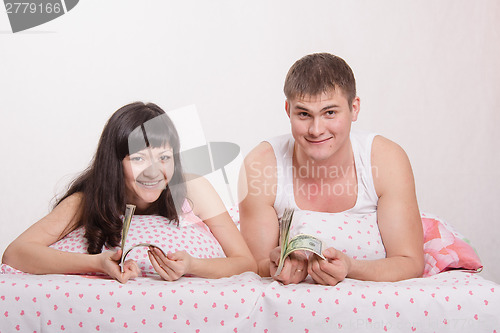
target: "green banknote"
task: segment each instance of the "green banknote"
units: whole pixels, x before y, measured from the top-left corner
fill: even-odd
[[[289,239],[290,229],[293,219],[294,209],[287,209],[286,208],[280,221],[280,247],[281,245],[280,259],[275,276],[278,276],[281,272],[283,268],[286,257],[293,252],[298,250],[309,251],[317,255],[323,259],[326,259],[322,254],[324,247],[323,242],[319,239],[311,235],[303,234],[297,235],[291,239]]]

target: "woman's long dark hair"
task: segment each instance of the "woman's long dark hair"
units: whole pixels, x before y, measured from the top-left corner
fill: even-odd
[[[122,107],[113,114],[104,128],[94,157],[89,167],[76,179],[72,182],[68,190],[62,198],[57,201],[56,206],[66,198],[75,193],[79,192],[83,194],[82,204],[79,213],[79,220],[74,228],[85,227],[85,236],[88,241],[88,253],[96,254],[101,252],[103,245],[114,247],[118,245],[121,239],[122,219],[125,209],[125,188],[122,161],[128,155],[149,147],[158,147],[169,145],[174,151],[174,173],[166,188],[152,205],[147,213],[160,215],[178,223],[182,205],[186,197],[186,188],[179,156],[180,143],[174,124],[161,108],[152,103],[135,102]]]

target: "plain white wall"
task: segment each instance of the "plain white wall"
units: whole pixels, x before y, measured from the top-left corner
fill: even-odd
[[[500,181],[500,155],[498,151],[500,116],[500,43],[500,3],[495,0],[465,1],[454,0],[310,1],[250,1],[82,0],[72,11],[56,20],[23,33],[11,34],[6,14],[0,11],[0,108],[2,124],[0,135],[2,158],[0,165],[0,252],[20,233],[50,210],[50,201],[74,175],[86,167],[92,156],[105,121],[118,107],[135,100],[155,102],[167,110],[192,104],[197,105],[207,140],[236,142],[245,154],[262,139],[288,132],[289,126],[284,112],[283,79],[293,62],[307,53],[327,51],[343,57],[355,71],[362,108],[356,127],[373,130],[401,144],[412,160],[421,211],[436,214],[451,223],[472,241],[485,265],[483,276],[500,283],[499,253]]]

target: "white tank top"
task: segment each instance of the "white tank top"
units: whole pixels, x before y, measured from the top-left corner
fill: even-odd
[[[357,199],[355,205],[351,208],[343,212],[348,213],[361,214],[376,213],[378,198],[374,187],[371,162],[371,150],[373,139],[378,134],[355,130],[351,131],[350,139],[354,156],[357,179]],[[286,134],[268,140],[274,151],[277,163],[277,193],[274,205],[278,218],[282,216],[283,212],[286,207],[293,208],[299,210],[295,200],[293,188],[293,165],[292,161],[294,148],[294,139],[291,134]]]
[[[357,180],[357,197],[355,205],[351,208],[342,212],[335,213],[317,212],[302,210],[297,206],[294,195],[293,182],[293,165],[292,161],[295,141],[291,134],[282,135],[268,140],[274,151],[277,163],[277,188],[274,206],[278,218],[282,217],[285,208],[295,208],[294,223],[291,230],[291,236],[300,233],[311,234],[322,239],[326,244],[340,250],[356,259],[377,259],[385,257],[385,249],[382,243],[377,223],[377,209],[378,197],[374,186],[371,161],[371,151],[373,140],[377,134],[358,130],[351,130],[350,139],[354,156]],[[298,225],[294,224],[297,219]]]

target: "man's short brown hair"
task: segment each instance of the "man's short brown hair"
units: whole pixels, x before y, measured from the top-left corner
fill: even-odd
[[[350,105],[356,96],[356,87],[354,75],[348,64],[340,57],[327,53],[315,53],[303,57],[294,63],[289,70],[285,80],[284,88],[284,92],[287,99],[301,98],[307,96],[316,96],[326,92],[340,88]]]

